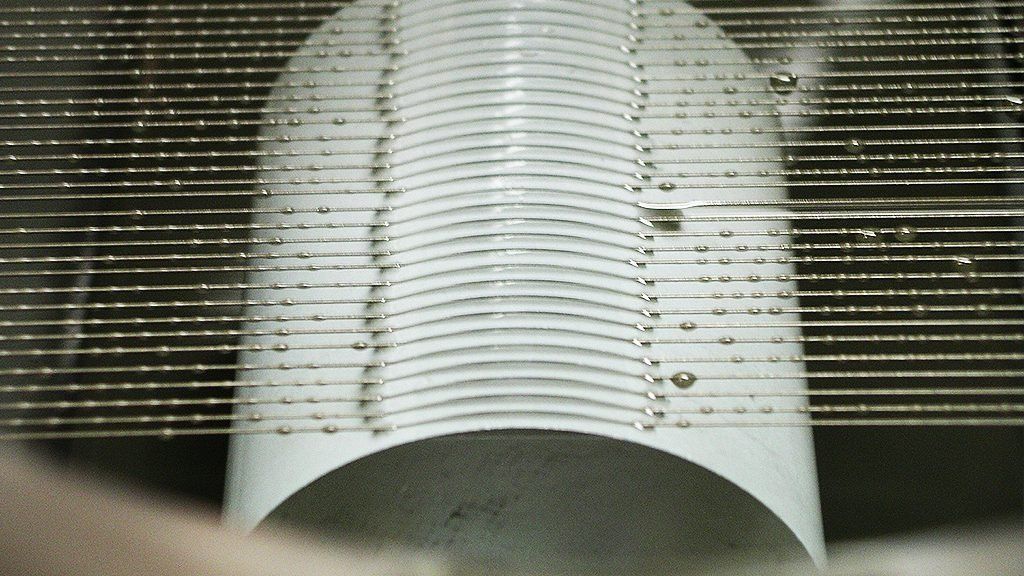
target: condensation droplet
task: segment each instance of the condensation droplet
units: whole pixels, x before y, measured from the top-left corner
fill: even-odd
[[[864,143],[860,140],[855,138],[851,138],[844,143],[844,148],[847,152],[852,153],[858,153],[863,151],[865,147]]]
[[[677,388],[689,388],[698,380],[694,374],[687,372],[678,372],[671,377],[671,381]]]
[[[793,92],[797,89],[798,82],[798,78],[794,73],[786,71],[780,71],[773,74],[770,78],[770,86],[773,91],[779,94],[789,94]]]
[[[955,263],[959,266],[970,266],[974,265],[974,261],[971,257],[967,256],[956,256],[955,259]]]
[[[917,238],[917,232],[915,228],[907,226],[900,226],[895,231],[894,236],[897,241],[904,242],[910,242]]]

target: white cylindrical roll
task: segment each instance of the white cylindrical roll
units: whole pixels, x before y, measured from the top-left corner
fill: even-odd
[[[642,16],[626,0],[410,0],[397,3],[353,2],[311,36],[274,98],[320,101],[266,131],[265,194],[257,206],[261,235],[281,240],[258,245],[298,264],[249,275],[250,301],[262,303],[242,357],[245,404],[237,413],[255,421],[284,415],[292,419],[282,433],[307,428],[309,419],[329,433],[237,436],[232,442],[227,513],[249,527],[271,517],[307,524],[324,532],[437,546],[527,567],[662,568],[688,558],[743,551],[774,559],[801,553],[820,562],[823,550],[810,431],[804,427],[707,427],[741,413],[751,422],[760,405],[753,397],[709,397],[716,389],[799,392],[807,385],[801,378],[761,379],[763,373],[801,371],[797,328],[758,328],[758,319],[790,316],[791,266],[754,247],[745,232],[768,229],[784,244],[786,220],[729,220],[738,210],[706,206],[722,199],[782,199],[786,189],[770,160],[734,165],[720,149],[738,135],[764,158],[776,157],[771,116],[718,115],[705,96],[737,93],[766,81],[714,24],[684,3]],[[684,31],[677,42],[644,38],[647,29]],[[771,407],[793,409],[806,400],[792,393],[770,400]],[[770,282],[755,301],[730,297],[731,292],[753,293]],[[724,249],[745,253],[734,261],[713,254]]]

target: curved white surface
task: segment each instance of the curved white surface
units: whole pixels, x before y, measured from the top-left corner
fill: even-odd
[[[637,204],[785,198],[784,183],[763,175],[721,178],[731,170],[754,174],[781,168],[769,162],[731,165],[716,147],[743,131],[766,159],[782,155],[772,145],[771,118],[717,116],[718,107],[700,105],[701,96],[764,84],[753,65],[708,66],[698,60],[736,61],[739,55],[716,27],[680,1],[663,22],[685,24],[686,42],[722,50],[668,50],[666,41],[644,41],[631,3],[620,0],[480,0],[476,1],[408,0],[392,8],[355,2],[308,39],[308,44],[351,43],[349,56],[295,57],[295,68],[337,68],[340,72],[284,74],[282,80],[295,83],[278,94],[331,94],[330,101],[270,130],[269,151],[295,154],[267,157],[265,179],[275,181],[258,207],[272,209],[257,221],[313,225],[261,233],[309,243],[288,244],[288,252],[340,253],[315,262],[333,269],[254,273],[249,282],[304,287],[249,291],[250,299],[333,302],[262,307],[260,315],[322,318],[259,323],[260,330],[289,329],[289,349],[276,349],[274,336],[250,337],[267,351],[243,353],[241,380],[327,384],[246,389],[243,395],[273,404],[285,397],[320,401],[241,407],[240,412],[319,413],[326,424],[391,426],[388,432],[343,431],[336,434],[233,437],[228,490],[228,515],[253,527],[287,499],[321,476],[362,458],[420,441],[470,432],[532,430],[581,433],[646,446],[695,463],[750,494],[781,519],[817,562],[824,558],[810,431],[806,428],[645,426],[651,423],[721,421],[741,407],[751,420],[761,403],[751,398],[662,398],[674,388],[668,378],[681,370],[698,377],[690,393],[729,389],[800,391],[807,384],[799,379],[754,379],[757,374],[800,369],[796,329],[771,331],[781,342],[769,344],[721,344],[719,337],[766,336],[754,328],[733,328],[796,303],[778,298],[731,299],[730,292],[793,290],[793,284],[765,278],[792,273],[791,266],[773,261],[788,254],[746,249],[743,263],[657,248],[706,243],[734,247],[754,242],[741,231],[787,227],[783,221],[686,221],[681,231],[706,235],[647,237],[655,228],[644,218],[668,214],[641,209]],[[797,407],[804,397],[771,399],[774,407]],[[323,164],[325,169],[303,173],[277,166]],[[723,215],[725,209],[693,208],[685,216]],[[379,396],[379,402],[336,402],[356,394]],[[692,329],[640,329],[638,325],[677,325],[691,321]],[[394,26],[388,47],[374,28]],[[390,193],[365,193],[369,177]],[[294,186],[288,180],[319,178],[323,184]],[[651,86],[648,77],[681,79]],[[301,344],[326,344],[338,348],[302,349]],[[739,363],[720,360],[733,356],[756,359]],[[706,343],[671,343],[686,336]],[[380,380],[382,385],[352,386],[356,382]],[[322,194],[287,195],[298,188]],[[672,282],[644,282],[651,277],[678,279]],[[326,235],[346,241],[324,244]],[[634,340],[658,339],[641,347]],[[639,68],[636,62],[664,62]]]

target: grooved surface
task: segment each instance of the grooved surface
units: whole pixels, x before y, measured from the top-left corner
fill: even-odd
[[[348,159],[367,168],[304,173],[325,196],[346,179],[373,183],[378,194],[347,194],[334,197],[359,211],[318,211],[313,198],[272,196],[261,201],[275,217],[342,225],[370,240],[345,246],[368,255],[337,260],[344,272],[296,271],[249,274],[259,283],[337,280],[345,288],[295,288],[296,297],[327,299],[342,294],[372,303],[322,306],[323,320],[288,322],[286,328],[347,327],[361,314],[366,331],[356,346],[326,354],[316,348],[244,351],[240,358],[255,365],[287,361],[293,378],[318,378],[317,407],[328,421],[344,423],[335,437],[235,438],[229,492],[232,513],[253,525],[308,482],[354,460],[401,445],[421,459],[420,441],[485,430],[576,432],[604,438],[625,454],[649,446],[710,470],[704,491],[743,489],[754,496],[742,513],[721,498],[707,512],[684,511],[695,535],[704,527],[746,533],[747,522],[772,524],[771,541],[800,541],[815,559],[821,559],[821,534],[809,433],[802,427],[766,429],[668,427],[732,402],[671,397],[670,376],[687,370],[701,374],[701,390],[721,380],[762,392],[766,385],[753,379],[784,357],[798,367],[801,346],[792,338],[775,346],[776,359],[759,358],[752,344],[736,343],[734,350],[751,358],[738,363],[721,358],[717,344],[652,338],[649,325],[668,325],[679,317],[709,318],[739,337],[758,335],[737,312],[719,314],[712,300],[660,302],[659,296],[706,292],[701,275],[790,274],[787,262],[752,264],[676,259],[668,232],[681,229],[642,205],[785,197],[783,188],[743,175],[734,180],[759,187],[724,192],[679,158],[723,170],[700,149],[679,152],[698,132],[714,143],[741,121],[693,111],[693,118],[641,117],[648,105],[665,103],[664,92],[650,92],[640,61],[683,56],[647,47],[632,4],[620,0],[511,3],[414,0],[391,7],[356,3],[339,14],[353,25],[340,37],[367,50],[384,41],[388,54],[352,55],[327,61],[340,71],[327,77],[353,99],[342,123],[311,111],[308,123],[274,125],[267,133],[287,142],[267,144],[271,151],[311,140],[314,125],[351,148]],[[609,511],[642,504],[617,475],[604,473],[593,489],[616,495]],[[417,516],[393,530],[414,545],[445,540],[417,523],[434,521]],[[475,501],[490,490],[498,500],[508,497],[508,486],[451,486],[447,499]],[[516,467],[511,476],[542,510],[551,490],[529,483]],[[537,510],[543,530],[574,532],[578,526]],[[360,404],[337,402],[359,381],[373,400]],[[364,509],[393,507],[400,496],[378,491]],[[772,390],[799,392],[806,384],[798,377],[771,381]],[[707,77],[706,86],[754,85],[755,80]],[[745,140],[769,151],[776,139],[758,130]],[[580,459],[578,473],[605,467],[593,453]],[[309,395],[298,389],[246,392],[247,396]],[[802,399],[793,394],[776,400],[776,406],[795,411]],[[270,161],[266,173],[273,179],[293,176]],[[359,32],[377,17],[388,34]],[[777,127],[771,118],[743,119],[747,126]],[[290,342],[315,344],[323,338],[313,334],[290,337]],[[715,231],[714,222],[693,222],[686,231]],[[586,546],[616,539],[613,528],[607,537],[589,534]],[[783,302],[768,295],[758,303],[767,312]],[[765,554],[763,543],[743,538],[742,547]],[[310,56],[292,62],[299,69],[324,61]],[[764,222],[739,222],[731,231],[761,228]],[[712,41],[719,32],[706,26],[694,34]],[[302,402],[285,408],[300,416],[310,409]],[[650,281],[651,277],[696,279],[688,283]],[[361,421],[381,431],[346,430]],[[307,76],[296,74],[282,78],[301,86]],[[659,505],[672,506],[672,495],[657,494]],[[706,74],[696,63],[679,74]],[[333,498],[318,490],[330,516]],[[245,406],[238,413],[256,415],[261,408]],[[730,548],[722,539],[699,545]],[[508,534],[511,547],[530,545]],[[775,319],[795,318],[780,309]],[[752,168],[772,169],[769,160]]]

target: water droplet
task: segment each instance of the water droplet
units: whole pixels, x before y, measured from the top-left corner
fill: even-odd
[[[864,241],[872,241],[878,238],[878,231],[874,229],[868,228],[864,228],[853,231],[853,233],[857,235],[857,240]]]
[[[897,241],[904,242],[909,242],[914,240],[917,236],[917,232],[915,228],[907,226],[901,226],[896,229],[894,235]]]
[[[698,380],[694,374],[687,372],[678,372],[671,377],[671,381],[677,388],[689,388]]]
[[[861,140],[855,138],[851,138],[844,143],[844,147],[847,152],[854,153],[858,153],[864,150],[865,146]]]
[[[797,89],[798,82],[798,78],[794,73],[786,71],[780,71],[773,74],[770,78],[770,86],[773,91],[779,94],[789,94],[793,92]]]
[[[971,257],[967,256],[956,256],[955,259],[955,263],[959,266],[970,266],[974,265],[974,261]]]
[[[665,410],[658,408],[649,406],[644,408],[644,413],[649,416],[657,418],[663,418],[665,415]]]

